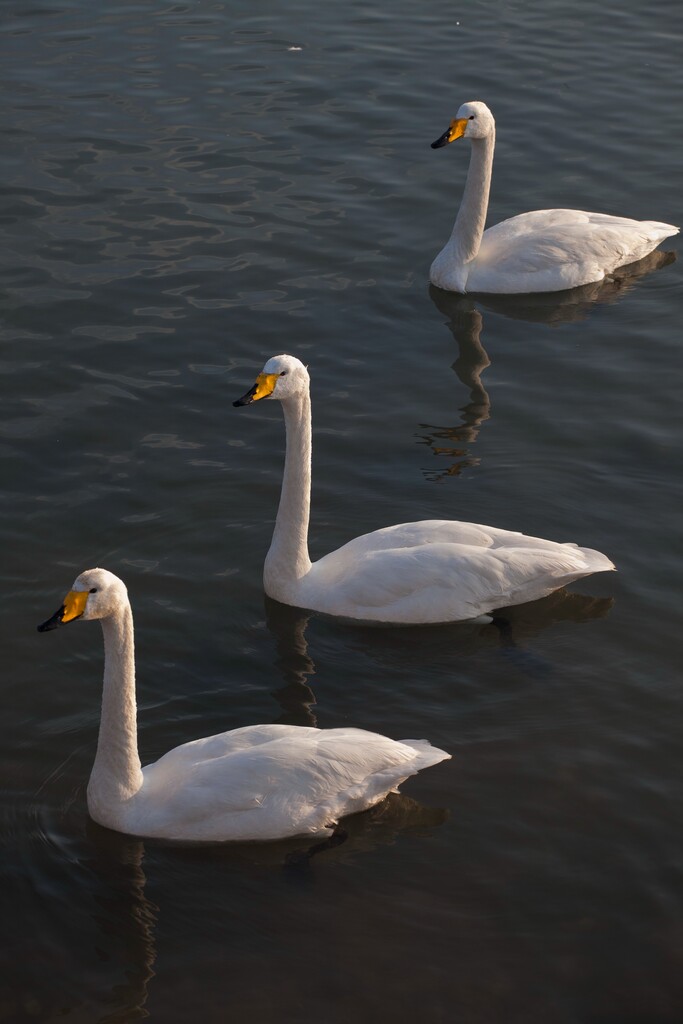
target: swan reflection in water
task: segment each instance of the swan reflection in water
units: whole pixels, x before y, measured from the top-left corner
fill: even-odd
[[[545,630],[563,623],[583,624],[607,616],[614,604],[614,597],[595,597],[562,588],[541,599],[495,611],[492,623],[465,622],[440,625],[417,625],[390,628],[345,622],[340,629],[338,621],[315,612],[288,606],[264,595],[267,628],[275,640],[277,655],[275,664],[285,680],[285,686],[272,692],[284,712],[278,721],[301,725],[316,725],[317,719],[312,709],[317,703],[310,681],[316,673],[315,663],[309,652],[306,633],[312,620],[318,620],[325,631],[329,622],[335,647],[351,654],[360,650],[369,655],[374,663],[381,662],[382,672],[423,672],[426,662],[430,667],[430,674],[441,666],[457,665],[458,660],[490,649],[529,676],[549,673],[551,666],[531,651],[527,643]],[[372,699],[381,698],[381,692]]]
[[[113,983],[107,1003],[114,1004],[110,1015],[98,1018],[101,1022],[141,1019],[149,1015],[144,1008],[147,1001],[149,983],[155,974],[154,967],[157,955],[155,935],[159,909],[145,894],[146,876],[143,867],[145,843],[142,839],[109,830],[88,819],[86,833],[90,853],[83,858],[83,865],[99,883],[98,909],[93,916],[102,933],[102,947],[106,952],[106,960],[120,962],[125,980]],[[127,1017],[118,1016],[125,1009]]]
[[[449,464],[445,470],[424,473],[428,479],[437,481],[449,476],[456,476],[465,468],[476,466],[480,460],[469,455],[469,447],[475,443],[482,425],[490,416],[491,403],[488,393],[481,380],[481,376],[491,362],[481,342],[483,317],[470,298],[440,291],[431,286],[429,290],[448,300],[442,303],[432,296],[440,311],[449,316],[449,325],[458,347],[458,356],[451,367],[470,393],[469,401],[460,408],[461,422],[451,428],[421,423],[420,428],[428,433],[421,434],[421,443],[429,446],[438,458],[447,457]]]
[[[447,322],[458,347],[458,357],[451,366],[457,377],[469,391],[469,401],[459,409],[461,422],[452,426],[421,424],[420,443],[427,445],[438,458],[449,460],[446,469],[425,472],[427,479],[438,481],[450,476],[456,476],[464,469],[478,465],[480,460],[471,454],[471,447],[476,441],[481,427],[491,416],[491,400],[481,378],[483,373],[490,365],[490,359],[481,341],[483,317],[478,307],[516,320],[553,325],[583,321],[595,305],[614,303],[631,290],[642,277],[676,261],[676,252],[655,250],[643,259],[620,269],[605,280],[562,292],[510,295],[461,295],[429,285],[429,296],[439,312],[448,318]]]
[[[270,900],[282,901],[282,913],[291,912],[291,902],[303,883],[312,882],[323,861],[349,863],[361,854],[392,846],[402,834],[425,839],[448,819],[449,811],[438,807],[423,807],[408,795],[392,794],[374,808],[344,819],[347,841],[335,849],[329,849],[311,865],[291,867],[288,859],[302,849],[302,838],[263,843],[183,844],[125,836],[88,820],[86,833],[87,849],[81,861],[95,886],[91,892],[93,921],[97,930],[93,939],[107,973],[95,992],[78,1000],[74,994],[75,1006],[92,1004],[92,1019],[104,1024],[143,1019],[155,1013],[147,1000],[154,999],[157,952],[157,929],[166,916],[165,942],[174,932],[179,918],[183,923],[183,942],[188,930],[195,936],[208,921],[219,931],[229,959],[238,960],[243,949],[244,930],[268,935],[278,912]],[[168,998],[167,981],[162,970],[157,994],[162,1010]],[[265,872],[275,872],[269,900],[261,900]],[[152,901],[146,893],[149,874],[158,903]],[[144,865],[146,854],[150,863],[145,873]]]
[[[277,656],[273,664],[283,678],[285,685],[274,691],[273,695],[282,708],[283,713],[276,721],[281,724],[317,727],[318,721],[313,709],[316,704],[315,695],[307,682],[308,677],[315,675],[315,665],[308,652],[308,645],[305,634],[310,615],[297,608],[283,604],[264,595],[267,627],[275,639]]]

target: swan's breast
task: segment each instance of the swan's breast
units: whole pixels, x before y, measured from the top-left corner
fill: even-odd
[[[470,264],[463,263],[460,259],[452,244],[448,243],[436,257],[432,263],[429,274],[430,282],[437,287],[450,291],[466,294]]]

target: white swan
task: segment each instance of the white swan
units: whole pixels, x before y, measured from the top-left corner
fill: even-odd
[[[374,806],[408,777],[451,756],[422,740],[395,741],[378,734],[354,728],[320,729],[276,724],[250,726],[185,743],[142,769],[137,744],[133,619],[126,589],[122,581],[106,569],[94,568],[79,574],[58,613],[37,628],[42,632],[79,618],[101,620],[105,651],[103,699],[97,751],[87,790],[88,809],[93,819],[108,828],[142,837],[200,841],[270,840],[299,835],[329,836],[338,818]]]
[[[442,623],[476,618],[494,609],[535,600],[583,576],[615,567],[604,554],[568,543],[563,544],[477,524],[438,520],[399,524],[358,537],[312,564],[307,541],[310,508],[311,442],[310,379],[306,368],[296,357],[281,355],[269,359],[252,389],[233,404],[239,406],[269,397],[282,402],[286,428],[286,454],[281,497],[272,541],[264,565],[265,593],[284,603],[348,619],[387,624]]]
[[[450,239],[431,264],[430,279],[433,284],[448,291],[508,294],[560,291],[602,280],[616,268],[644,258],[665,238],[678,233],[677,226],[653,221],[641,221],[604,214],[566,209],[539,210],[518,215],[484,230],[488,204],[495,139],[495,123],[492,113],[482,101],[472,101],[462,105],[447,130],[431,147],[440,148],[461,137],[471,140],[472,146],[469,169],[461,203]]]

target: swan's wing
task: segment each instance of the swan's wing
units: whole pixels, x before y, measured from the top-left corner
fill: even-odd
[[[330,614],[369,621],[418,622],[441,622],[471,619],[494,609],[544,596],[553,590],[589,573],[614,568],[610,560],[598,552],[477,524],[448,521],[427,521],[391,527],[360,537],[315,563],[302,585],[301,594],[306,606]]]
[[[519,290],[532,291],[560,290],[600,280],[618,267],[641,259],[655,248],[663,239],[678,232],[678,228],[661,222],[641,221],[610,215],[577,210],[554,209],[528,212],[501,222],[484,231],[479,252],[471,267],[467,282],[468,291],[492,291],[504,287],[511,288],[515,281],[520,285]]]
[[[358,729],[323,730],[285,725],[269,725],[243,728],[183,745],[144,769],[144,792],[149,811],[146,826],[167,837],[217,839],[267,839],[323,830],[337,818],[374,803],[411,774],[450,755],[424,744],[415,747]]]
[[[398,742],[381,735],[354,728],[319,730],[313,748],[296,775],[296,810],[299,821],[298,831],[317,831],[344,816],[370,807],[394,790],[407,778],[423,768],[448,758],[448,754],[423,740]],[[270,794],[271,806],[280,806],[285,817],[291,817],[293,799],[290,791],[284,786]]]
[[[143,768],[145,796],[159,808],[164,805],[168,813],[177,813],[179,804],[188,804],[185,811],[186,821],[202,818],[210,807],[222,813],[237,813],[259,806],[260,787],[244,768],[255,763],[267,764],[269,748],[288,735],[290,727],[275,724],[245,727],[188,742],[172,749],[155,762]],[[309,735],[318,731],[312,728],[301,727],[299,743],[305,743]]]
[[[200,764],[207,765],[252,749],[266,749],[269,745],[287,735],[292,727],[275,724],[264,724],[239,728],[210,736],[197,739],[175,747],[152,764],[144,768],[146,782],[153,779],[161,784],[168,781],[173,776]],[[297,727],[302,740],[309,734],[314,735],[318,730],[312,727]]]

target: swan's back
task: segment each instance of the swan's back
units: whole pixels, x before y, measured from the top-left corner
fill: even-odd
[[[339,818],[374,805],[410,775],[451,756],[423,741],[397,741],[361,729],[347,728],[326,730],[278,724],[251,726],[181,745],[144,769],[143,795],[137,810],[145,835],[198,840],[260,840],[314,833],[327,834],[328,826]]]
[[[592,572],[614,569],[613,563],[602,553],[570,543],[559,543],[493,527],[455,521],[434,520],[396,525],[356,538],[315,563],[299,589],[302,605],[328,614],[372,622],[436,623],[469,620],[498,608],[534,600]]]
[[[474,292],[537,292],[563,290],[601,280],[617,268],[643,258],[663,240],[679,232],[675,226],[656,221],[644,221],[579,210],[553,209],[528,212],[511,218],[489,228],[483,234],[479,251],[471,265],[467,279],[467,290]]]

